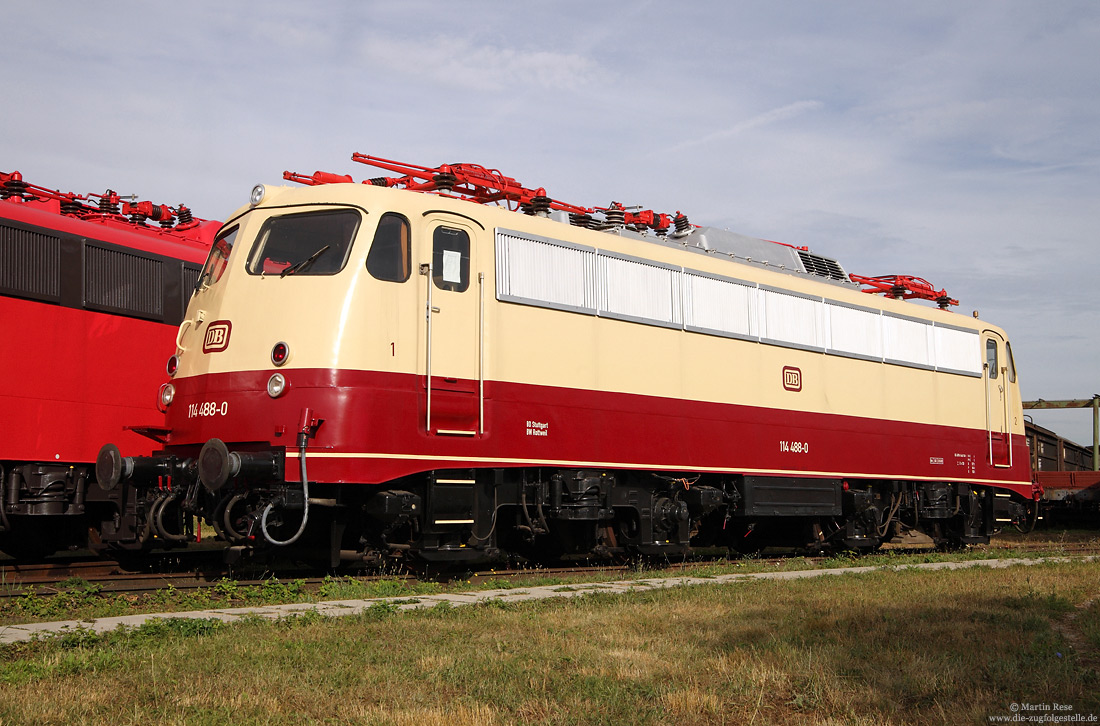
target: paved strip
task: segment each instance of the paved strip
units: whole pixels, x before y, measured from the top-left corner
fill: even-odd
[[[447,594],[388,597],[179,612],[135,615],[3,626],[0,630],[0,643],[12,643],[82,631],[105,633],[121,627],[135,628],[156,619],[194,619],[215,620],[230,623],[246,617],[257,617],[274,621],[311,612],[333,617],[359,614],[380,605],[403,611],[429,609],[447,602],[451,607],[488,602],[518,602],[588,595],[592,593],[629,593],[699,585],[733,584],[758,580],[790,580],[881,571],[961,569],[977,567],[998,568],[1034,565],[1047,562],[1096,561],[1098,556],[982,560],[841,568],[753,573],[734,573],[709,577],[673,577],[568,585],[556,585]]]

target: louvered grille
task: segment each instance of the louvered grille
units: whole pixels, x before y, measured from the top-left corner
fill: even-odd
[[[807,273],[841,281],[847,281],[848,277],[838,262],[834,260],[802,250],[797,251]]]
[[[18,295],[25,295],[57,301],[60,295],[60,238],[7,226],[0,226],[0,289]]]
[[[192,292],[197,285],[201,268],[185,265],[182,272],[183,286],[183,291],[185,302],[190,298]]]
[[[159,261],[124,252],[96,247],[89,244],[86,248],[85,285],[87,306],[145,317],[158,319],[163,316],[163,293],[164,283],[161,265]]]

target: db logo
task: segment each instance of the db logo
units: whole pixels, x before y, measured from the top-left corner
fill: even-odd
[[[789,391],[799,392],[802,388],[802,379],[801,372],[799,368],[787,366],[782,369],[783,381],[783,387]]]
[[[211,322],[208,326],[205,336],[203,346],[203,353],[209,353],[224,351],[228,347],[231,330],[231,322],[226,320]]]

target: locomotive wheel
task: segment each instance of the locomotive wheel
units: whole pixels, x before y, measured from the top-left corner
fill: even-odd
[[[127,542],[119,541],[114,541],[108,544],[108,549],[113,552],[120,554],[140,554],[148,552],[152,547],[152,512],[151,509],[144,522],[144,526],[136,539]]]
[[[727,536],[729,549],[741,556],[751,556],[759,554],[768,544],[764,532],[765,526],[758,522],[738,526],[730,525],[730,532]]]

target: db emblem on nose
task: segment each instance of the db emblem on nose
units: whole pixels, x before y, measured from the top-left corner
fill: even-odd
[[[231,330],[231,322],[226,320],[212,322],[208,325],[203,344],[203,353],[219,352],[224,350],[228,347]]]
[[[787,366],[782,369],[783,381],[783,387],[787,390],[797,392],[802,390],[802,379],[801,372],[799,368]]]

